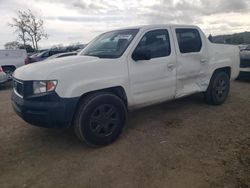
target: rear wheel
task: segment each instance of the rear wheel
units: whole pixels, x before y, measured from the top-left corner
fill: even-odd
[[[215,72],[210,81],[209,87],[205,93],[205,97],[207,102],[210,104],[215,105],[219,105],[224,103],[228,96],[230,88],[230,80],[228,74],[225,72]]]
[[[89,96],[83,100],[80,104],[75,117],[74,126],[75,132],[78,138],[83,141],[92,146],[103,146],[111,143],[116,140],[121,133],[123,128],[126,121],[126,112],[127,114],[126,108],[122,100],[118,97],[112,94],[108,93],[98,93]]]

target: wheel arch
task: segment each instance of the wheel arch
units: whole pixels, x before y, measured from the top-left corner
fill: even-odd
[[[231,71],[232,68],[229,66],[225,66],[227,67],[221,67],[214,70],[212,76],[217,73],[219,72],[223,72],[228,73],[226,74],[230,77],[228,78],[231,78],[231,73],[232,69]]]
[[[223,104],[226,99],[228,95],[228,93],[230,89],[230,85],[231,71],[231,67],[227,67],[222,67],[215,70],[214,71],[210,79],[208,89],[204,92],[205,98],[208,104],[217,105]],[[216,78],[217,75],[221,73],[225,73],[224,74],[228,75],[228,78],[227,78],[229,82],[228,87],[227,89],[224,89],[224,91],[227,90],[227,94],[225,96],[222,100],[215,97],[214,90],[214,82]]]
[[[127,96],[125,90],[122,86],[116,86],[112,87],[106,88],[90,91],[81,95],[80,99],[79,99],[78,103],[86,97],[92,94],[97,93],[104,92],[111,93],[115,95],[121,99],[124,103],[127,108],[128,103]]]
[[[128,109],[128,101],[127,96],[125,90],[122,86],[115,86],[113,87],[105,88],[91,91],[87,92],[80,96],[80,97],[75,108],[72,120],[72,124],[73,123],[76,113],[82,100],[83,100],[87,97],[91,95],[96,93],[100,93],[104,92],[113,94],[121,99],[124,103],[126,108]]]

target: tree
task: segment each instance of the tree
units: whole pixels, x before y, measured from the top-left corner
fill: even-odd
[[[33,48],[37,50],[38,50],[38,42],[43,38],[48,38],[48,36],[44,30],[43,24],[44,24],[43,20],[41,18],[37,18],[31,11],[31,10],[26,11],[28,12],[23,12],[26,18],[26,24],[27,32],[32,42]]]
[[[38,47],[38,42],[44,38],[47,38],[48,36],[45,31],[44,28],[44,23],[43,21],[40,17],[36,17],[35,14],[33,14],[31,10],[27,10],[29,11],[18,11],[17,16],[17,18],[13,18],[12,21],[14,22],[9,25],[17,29],[14,31],[18,32],[18,36],[23,42],[23,46],[26,47],[27,40],[28,42],[29,40],[32,44],[34,50],[38,51],[39,45]]]
[[[19,48],[21,44],[20,43],[16,41],[11,41],[13,42],[8,42],[4,45],[5,49],[19,49]]]
[[[24,46],[25,46],[27,42],[29,39],[27,37],[27,32],[26,27],[25,18],[23,14],[23,12],[19,11],[18,10],[17,17],[18,18],[12,18],[12,23],[8,24],[12,27],[15,28],[15,31],[18,35],[18,39],[22,41]]]
[[[26,49],[27,53],[33,52],[35,51],[32,47],[31,45],[27,44],[25,46],[22,44],[21,44],[17,41],[11,41],[13,42],[8,42],[4,45],[5,49],[14,49],[12,50],[19,49]]]
[[[36,51],[32,48],[32,46],[28,44],[25,45],[27,46],[21,45],[20,44],[19,49],[26,49],[27,53],[32,53]]]

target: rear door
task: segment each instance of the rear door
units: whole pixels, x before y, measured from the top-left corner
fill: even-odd
[[[191,94],[193,93],[202,91],[206,89],[209,83],[209,79],[207,78],[208,74],[208,64],[209,64],[207,48],[207,43],[206,38],[202,32],[198,28],[174,27],[173,26],[172,31],[175,41],[177,57],[177,80],[176,98]]]
[[[173,40],[171,36],[170,28],[166,28],[152,29],[147,30],[143,32],[140,38],[132,49],[132,52],[128,59],[129,67],[129,73],[131,92],[134,103],[134,105],[139,106],[145,106],[145,105],[171,99],[175,96],[176,82],[176,57],[175,53]],[[141,60],[137,61],[132,58],[132,53],[137,50],[147,50],[151,55],[151,60]]]

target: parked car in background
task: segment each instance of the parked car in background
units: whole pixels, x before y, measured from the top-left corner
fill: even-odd
[[[84,49],[79,49],[75,51],[78,53],[80,52]]]
[[[53,55],[47,58],[46,60],[49,60],[59,58],[70,56],[74,56],[77,55],[77,52],[67,52],[65,53],[61,53]]]
[[[12,76],[12,74],[15,70],[17,68],[22,66],[26,64],[28,64],[28,57],[26,51],[27,50],[19,49],[17,50],[0,50],[0,66],[1,66],[3,70],[6,74],[8,78],[8,80],[11,80]]]
[[[230,81],[238,77],[240,60],[238,47],[230,45],[214,44],[210,42],[200,28],[195,26],[177,25],[151,25],[134,27],[107,32],[101,35],[94,40],[78,55],[29,65],[18,69],[14,74],[14,89],[12,95],[12,104],[17,114],[30,124],[50,128],[54,127],[63,128],[73,127],[78,138],[90,145],[100,146],[109,144],[118,138],[126,122],[127,111],[162,102],[179,98],[199,92],[203,93],[208,104],[219,105],[224,103],[228,96],[230,88]]]
[[[241,51],[247,48],[249,46],[247,45],[238,45],[238,46],[240,50]]]
[[[6,74],[3,70],[1,66],[0,67],[0,84],[2,84],[6,82],[7,80],[8,82],[8,78]]]
[[[240,54],[240,77],[244,77],[247,76],[247,77],[249,76],[250,78],[250,45],[249,45],[245,48],[241,49]]]
[[[38,54],[36,54],[34,55],[29,58],[29,63],[32,63],[42,61],[53,55],[61,53],[65,53],[68,51],[64,50],[47,50],[42,52]]]
[[[247,47],[240,50],[240,55],[242,56],[240,56],[243,61],[246,60],[247,63],[249,61],[250,63],[250,45],[247,46]]]

